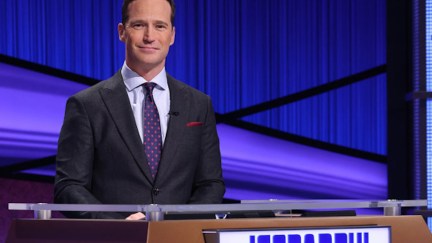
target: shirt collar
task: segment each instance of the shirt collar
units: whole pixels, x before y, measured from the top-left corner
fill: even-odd
[[[127,66],[126,62],[124,62],[121,71],[122,76],[127,89],[129,92],[140,86],[146,82],[153,82],[157,84],[155,87],[158,89],[162,90],[166,90],[168,88],[166,71],[165,68],[151,80],[146,80]]]

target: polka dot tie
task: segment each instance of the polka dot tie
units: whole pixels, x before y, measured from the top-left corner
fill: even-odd
[[[160,160],[161,155],[162,141],[161,135],[160,120],[158,111],[155,103],[153,97],[153,90],[156,85],[157,84],[148,82],[143,85],[146,90],[144,109],[143,116],[143,125],[144,145],[149,167],[150,167],[153,179],[156,176]]]

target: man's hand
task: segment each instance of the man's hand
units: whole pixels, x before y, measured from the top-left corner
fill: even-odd
[[[140,220],[145,219],[145,215],[143,213],[139,212],[137,213],[135,213],[130,215],[125,219],[128,220]]]

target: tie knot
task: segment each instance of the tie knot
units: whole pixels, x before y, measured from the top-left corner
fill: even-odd
[[[152,94],[152,92],[154,88],[156,85],[156,83],[151,82],[147,82],[143,84],[144,86],[144,87],[149,94]]]

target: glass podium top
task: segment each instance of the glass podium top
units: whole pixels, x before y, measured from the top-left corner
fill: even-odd
[[[217,218],[223,218],[225,214],[255,211],[264,211],[281,212],[293,210],[312,210],[335,209],[347,209],[382,208],[385,215],[400,215],[401,207],[422,207],[427,206],[427,200],[245,200],[235,204],[192,204],[170,205],[151,204],[149,205],[119,205],[97,204],[59,204],[37,203],[9,203],[9,210],[29,210],[35,212],[35,217],[43,219],[51,217],[50,211],[83,211],[106,212],[144,212],[148,221],[153,221],[163,220],[165,214],[191,214],[214,213]]]

